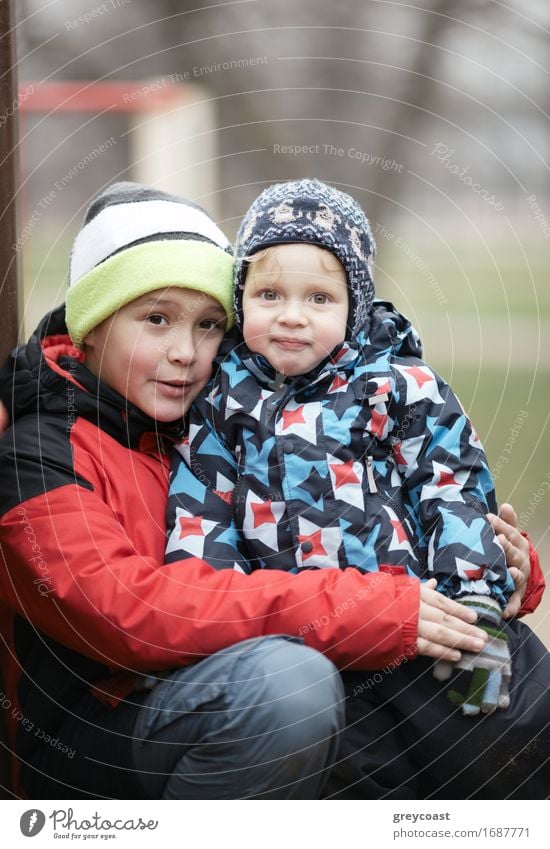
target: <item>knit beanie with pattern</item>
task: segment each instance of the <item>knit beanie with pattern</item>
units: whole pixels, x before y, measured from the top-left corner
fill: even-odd
[[[221,304],[228,316],[228,329],[232,323],[232,294],[233,262],[231,245],[221,230],[202,208],[180,197],[132,182],[120,182],[112,185],[94,200],[87,211],[83,226],[75,239],[70,260],[69,288],[66,299],[66,323],[74,344],[80,346],[88,333],[123,306],[151,291],[171,287],[193,289],[211,296]]]
[[[247,258],[265,248],[284,243],[308,243],[327,249],[339,259],[345,270],[348,281],[350,306],[348,320],[348,338],[353,338],[364,325],[370,313],[375,294],[373,276],[376,247],[369,222],[358,203],[350,196],[316,179],[303,179],[298,181],[276,184],[264,190],[253,203],[244,217],[237,235],[234,296],[235,320],[242,327],[242,293],[248,265]]]

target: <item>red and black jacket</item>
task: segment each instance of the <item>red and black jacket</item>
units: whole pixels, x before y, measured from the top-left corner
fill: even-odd
[[[70,706],[88,689],[112,704],[131,690],[139,673],[187,665],[240,640],[275,633],[298,635],[343,668],[379,668],[415,655],[420,583],[414,578],[384,574],[363,575],[356,570],[322,570],[297,576],[279,571],[259,571],[249,576],[230,570],[217,570],[201,560],[163,565],[169,450],[175,426],[160,426],[90,374],[66,334],[63,306],[47,315],[28,344],[15,350],[0,375],[0,396],[9,411],[12,424],[0,442],[0,647],[5,705],[12,746],[20,758],[31,757],[39,738],[24,731],[25,720],[55,737]]]

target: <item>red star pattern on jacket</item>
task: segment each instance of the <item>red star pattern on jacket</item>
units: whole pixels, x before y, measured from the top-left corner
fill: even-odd
[[[345,390],[348,386],[348,382],[344,376],[337,374],[332,383],[329,389],[327,394],[331,394],[331,393]]]
[[[307,424],[303,414],[304,406],[302,405],[293,410],[285,409],[283,411],[283,418],[282,431],[294,424]]]
[[[303,535],[299,535],[298,539],[302,547],[302,560],[304,561],[313,556],[326,556],[328,551],[322,546],[321,528],[319,530],[311,534]],[[312,545],[311,551],[304,550],[303,545],[308,543]]]
[[[441,470],[439,474],[439,479],[436,485],[439,487],[450,486],[459,486],[459,484],[452,472],[442,471]]]
[[[256,503],[252,502],[250,505],[254,518],[253,527],[255,528],[267,523],[276,524],[277,520],[271,508],[272,501],[264,501],[266,502]]]
[[[342,463],[331,463],[330,467],[335,477],[335,489],[348,484],[359,484],[360,482],[354,469],[354,460],[350,460]]]
[[[193,517],[181,516],[179,520],[180,524],[180,532],[179,539],[182,539],[188,536],[205,536],[202,526],[202,522],[204,517],[200,516]]]
[[[400,465],[406,466],[407,462],[401,451],[402,443],[400,442],[395,442],[392,447],[393,455],[397,463]]]
[[[398,543],[401,544],[403,542],[407,541],[407,535],[400,520],[398,519],[391,519],[390,522],[396,532],[397,538]]]
[[[388,419],[388,416],[380,413],[374,408],[372,411],[369,431],[375,436],[380,439],[384,437]]]
[[[215,495],[216,495],[228,504],[231,505],[233,498],[233,491],[227,492],[223,491],[214,489],[213,491]]]
[[[422,388],[423,384],[433,380],[433,376],[427,374],[420,367],[414,366],[413,367],[409,367],[402,369],[414,378],[419,388]]]

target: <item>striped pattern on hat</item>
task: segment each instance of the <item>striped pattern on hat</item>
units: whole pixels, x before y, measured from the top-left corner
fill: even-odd
[[[89,206],[82,229],[75,239],[70,260],[69,289],[66,300],[66,321],[73,342],[79,346],[91,330],[123,306],[151,291],[172,286],[200,291],[216,299],[223,307],[228,316],[228,328],[232,322],[232,307],[231,296],[233,263],[231,245],[221,230],[202,208],[183,198],[132,182],[114,183]]]

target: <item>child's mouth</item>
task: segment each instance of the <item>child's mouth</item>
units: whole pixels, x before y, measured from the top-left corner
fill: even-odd
[[[158,387],[162,392],[164,394],[170,397],[178,398],[182,397],[192,384],[188,381],[169,381],[157,380],[156,382]]]
[[[278,337],[273,340],[276,345],[284,350],[295,351],[302,350],[308,346],[307,340],[289,337]]]

